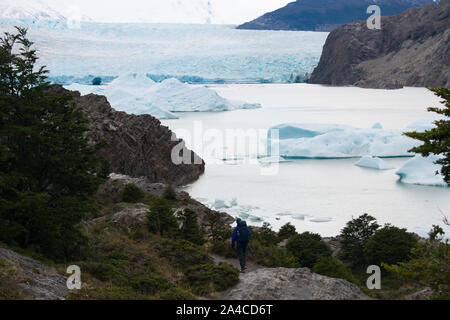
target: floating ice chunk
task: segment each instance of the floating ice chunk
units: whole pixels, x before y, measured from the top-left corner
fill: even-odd
[[[407,129],[409,129],[405,131],[412,131],[423,132],[431,129],[436,127],[435,123],[436,119],[428,118],[424,118],[415,121],[409,124],[406,128]]]
[[[214,208],[217,209],[229,208],[229,206],[227,206],[224,200],[216,199],[213,205]]]
[[[251,221],[256,222],[260,222],[264,220],[260,217],[252,215],[249,215],[248,219]]]
[[[261,108],[260,104],[250,104],[243,102],[228,100],[222,97],[214,90],[203,86],[196,86],[183,83],[178,80],[173,78],[167,79],[160,83],[156,83],[145,75],[141,74],[130,74],[121,76],[112,81],[109,85],[102,86],[98,86],[74,84],[66,86],[67,89],[80,91],[83,95],[91,93],[103,95],[107,97],[113,108],[120,111],[137,114],[149,114],[161,119],[174,119],[179,118],[171,112],[195,112],[218,111],[226,111],[238,109],[242,109]]]
[[[233,198],[230,203],[231,206],[237,206],[238,205],[237,198]]]
[[[238,215],[242,218],[245,219],[249,218],[250,215],[248,213],[242,212]]]
[[[401,182],[409,184],[427,185],[434,186],[447,186],[447,184],[444,180],[442,175],[439,173],[437,173],[441,171],[441,166],[434,163],[436,161],[440,159],[440,157],[435,155],[431,155],[426,158],[420,155],[418,155],[408,161],[395,173],[400,176]]]
[[[377,122],[378,123],[375,123],[372,127],[372,129],[383,129],[382,125],[381,124]]]
[[[274,156],[270,156],[268,157],[264,157],[259,159],[259,162],[262,164],[282,163],[283,162],[289,162],[291,161],[283,158],[284,157]]]
[[[387,162],[382,159],[376,157],[368,156],[363,156],[355,165],[362,167],[371,168],[381,170],[393,169],[394,168],[387,163]]]
[[[279,129],[280,140],[271,139],[273,130],[269,130],[268,139],[268,146],[279,141],[279,152],[282,157],[289,158],[343,158],[369,156],[384,157],[411,156],[408,150],[422,143],[403,135],[403,131],[397,130],[369,129],[362,129],[340,125],[293,124],[289,125],[281,125],[273,128]],[[268,151],[270,155],[271,150]]]
[[[331,222],[332,220],[332,218],[328,217],[325,217],[321,218],[315,218],[308,221],[312,222],[317,223],[322,223]]]
[[[285,212],[281,213],[277,213],[277,216],[290,216],[293,214],[289,213],[283,213]]]
[[[295,214],[291,216],[293,217],[291,218],[299,220],[303,220],[305,219],[305,215],[303,214]]]

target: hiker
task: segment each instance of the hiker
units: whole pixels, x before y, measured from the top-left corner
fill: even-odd
[[[246,251],[251,235],[250,229],[248,227],[246,222],[239,218],[236,220],[237,224],[234,230],[232,237],[232,244],[231,246],[234,250],[236,241],[237,243],[237,253],[240,263],[241,268],[241,272],[245,272],[246,268]]]

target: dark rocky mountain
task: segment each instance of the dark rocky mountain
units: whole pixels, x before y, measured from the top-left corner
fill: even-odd
[[[172,141],[172,132],[166,127],[161,125],[159,120],[149,115],[130,115],[124,112],[117,111],[111,107],[106,97],[92,94],[81,96],[79,92],[71,92],[75,101],[81,108],[84,114],[90,121],[89,130],[87,136],[89,140],[96,143],[102,141],[107,142],[108,146],[102,153],[109,161],[111,172],[137,177],[146,177],[148,182],[159,182],[177,186],[190,183],[198,179],[200,175],[204,173],[205,164],[195,153],[191,152],[192,160],[195,156],[201,164],[173,164],[171,156],[173,147],[178,145],[183,140]],[[70,92],[55,84],[52,89],[56,92]]]
[[[381,18],[381,30],[369,30],[364,20],[341,26],[330,33],[325,44],[319,64],[312,74],[309,82],[317,84],[340,85],[351,85],[374,88],[399,88],[403,86],[450,87],[450,0],[441,0],[439,6],[429,5],[418,8],[411,8],[398,15]]]
[[[369,5],[378,5],[381,9],[381,15],[386,16],[395,15],[409,8],[422,6],[426,4],[433,3],[433,0],[297,0],[275,11],[267,13],[260,17],[250,22],[244,23],[236,28],[241,29],[264,30],[294,30],[317,31],[330,31],[343,24],[365,19],[370,16],[366,12]]]

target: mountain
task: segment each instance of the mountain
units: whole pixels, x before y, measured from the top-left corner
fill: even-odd
[[[366,21],[359,21],[339,27],[330,33],[325,44],[319,64],[311,75],[310,83],[334,85],[351,85],[374,88],[398,88],[404,86],[437,87],[445,87],[450,88],[450,0],[441,0],[438,7],[430,4],[419,8],[412,8],[398,15],[390,17],[381,17],[381,30],[369,30],[366,25]]]
[[[78,19],[81,21],[91,21],[91,19],[85,15],[83,15],[70,7],[63,7],[67,10],[59,10],[52,4],[47,1],[37,0],[1,0],[0,5],[0,19],[5,20],[20,21],[36,23],[49,21],[66,22],[74,19]]]
[[[260,17],[250,22],[244,23],[236,28],[241,29],[264,30],[294,30],[317,31],[330,31],[343,24],[365,19],[370,16],[365,12],[369,6],[374,4],[380,7],[382,16],[388,16],[400,13],[406,9],[413,7],[417,7],[434,2],[433,0],[297,0],[275,11],[267,13]]]

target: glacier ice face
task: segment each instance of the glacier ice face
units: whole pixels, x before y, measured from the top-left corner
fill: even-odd
[[[341,125],[331,124],[291,124],[287,125],[279,125],[269,129],[267,146],[279,144],[279,155],[286,158],[345,158],[369,156],[382,157],[392,157],[413,156],[407,151],[414,147],[420,145],[418,141],[403,135],[401,130],[364,129]],[[278,131],[279,139],[272,138],[272,135]],[[272,154],[270,147],[267,153]]]
[[[182,81],[192,83],[247,83],[292,82],[298,76],[304,81],[318,63],[328,33],[313,32],[265,31],[236,30],[230,25],[147,24],[143,23],[124,24],[102,23],[85,23],[80,24],[80,29],[57,28],[44,24],[30,25],[29,36],[39,50],[40,64],[45,65],[50,70],[49,79],[57,83],[70,84],[74,81],[84,81],[95,76],[107,79],[128,73],[144,73],[150,75],[152,79],[160,81],[169,78],[176,78]],[[0,32],[11,31],[14,24],[0,21]]]
[[[65,86],[67,89],[79,91],[82,95],[93,93],[103,95],[107,97],[113,108],[117,110],[135,114],[150,114],[160,119],[176,119],[177,117],[173,112],[195,112],[218,111],[228,111],[238,109],[261,108],[260,104],[248,104],[244,102],[228,100],[222,97],[214,90],[201,86],[196,86],[182,83],[176,79],[167,79],[160,83],[155,82],[145,75],[139,74],[128,74],[117,78],[107,85],[99,86],[75,84]]]
[[[440,174],[441,166],[434,163],[436,161],[440,159],[440,157],[435,155],[430,155],[429,157],[425,157],[418,155],[413,158],[407,161],[396,173],[400,178],[401,182],[409,184],[413,184],[435,186],[447,186],[447,184],[444,180],[442,175]],[[435,173],[439,172],[439,174]]]
[[[355,165],[357,166],[382,170],[392,169],[394,168],[387,163],[387,162],[380,158],[376,157],[368,156],[363,156]]]

